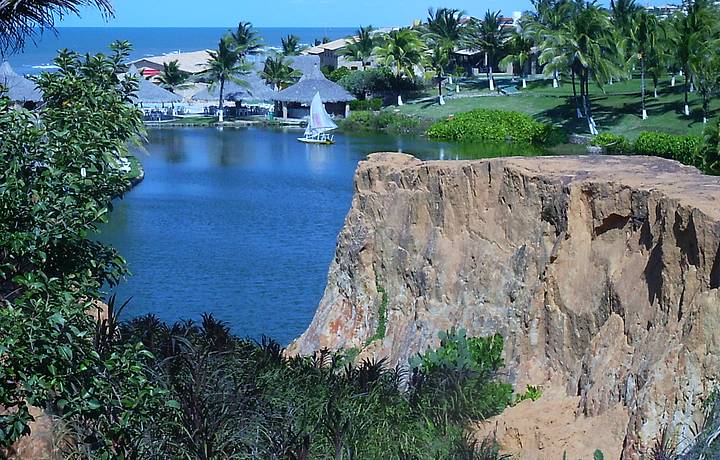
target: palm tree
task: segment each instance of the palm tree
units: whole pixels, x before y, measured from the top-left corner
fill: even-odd
[[[178,60],[174,60],[168,63],[163,63],[163,70],[160,75],[159,80],[163,87],[164,87],[173,93],[175,88],[185,82],[188,78],[188,74],[180,69]]]
[[[445,53],[447,57],[442,59],[447,62],[443,65],[448,66],[452,59],[452,53],[459,43],[464,41],[466,29],[463,24],[466,13],[462,10],[446,8],[437,8],[439,9],[428,8],[428,14],[427,23],[424,29],[424,35],[429,47],[433,49],[433,53],[441,51]]]
[[[392,31],[384,37],[381,44],[375,48],[373,53],[380,64],[388,67],[394,69],[395,77],[399,80],[404,77],[409,78],[414,78],[415,74],[415,68],[425,62],[425,45],[420,38],[417,32],[412,29],[401,29]],[[403,104],[401,94],[398,94],[398,106]]]
[[[580,115],[580,105],[588,122],[588,126],[591,134],[597,134],[597,128],[592,115],[592,109],[589,96],[589,85],[591,78],[600,88],[612,77],[625,75],[619,63],[622,59],[622,50],[615,41],[612,24],[608,12],[593,2],[578,6],[573,17],[564,24],[557,34],[546,37],[546,41],[541,46],[545,53],[549,53],[555,63],[563,63],[570,66],[573,77],[573,87],[575,92],[575,75],[579,77],[580,90],[579,103],[575,93],[577,111]],[[548,58],[541,55],[541,61]]]
[[[440,105],[444,105],[444,102],[442,92],[442,83],[444,80],[444,70],[447,66],[449,62],[449,55],[448,48],[441,42],[436,42],[430,50],[426,61],[429,66],[436,74],[436,78],[438,85],[438,101]]]
[[[697,83],[698,87],[698,92],[702,98],[703,123],[707,124],[709,116],[709,103],[712,96],[720,87],[720,55],[717,53],[720,48],[720,41],[716,36],[702,41],[695,43],[693,47],[695,51],[690,62],[690,68]]]
[[[659,33],[657,37],[657,47],[646,57],[646,70],[653,83],[653,92],[654,98],[658,98],[658,86],[660,78],[673,67],[673,63],[671,45],[674,40],[673,35],[674,31],[669,20],[662,19],[658,21]]]
[[[289,35],[286,37],[281,39],[282,51],[285,56],[295,56],[299,54],[300,50],[300,38],[295,35]]]
[[[236,52],[239,54],[240,58],[244,60],[247,55],[257,55],[262,53],[262,45],[260,36],[250,22],[242,22],[241,20],[235,32],[232,32],[232,36],[236,48]]]
[[[208,69],[207,73],[212,85],[219,85],[219,112],[218,110],[219,121],[222,122],[224,118],[223,108],[225,84],[229,81],[233,81],[237,83],[243,83],[237,76],[247,71],[247,67],[242,61],[239,55],[235,50],[233,36],[227,35],[220,40],[217,50],[209,53],[211,57],[208,62]]]
[[[113,9],[110,0],[1,0],[0,5],[0,53],[10,50],[18,50],[25,44],[25,37],[49,28],[53,28],[57,19],[70,14],[78,14],[83,7],[93,7],[99,9],[103,15],[113,15]]]
[[[635,0],[611,0],[611,15],[613,23],[622,37],[630,37],[636,28],[634,22],[635,24],[636,16],[643,10],[640,6],[636,4]]]
[[[507,48],[510,54],[507,55],[500,63],[501,67],[506,67],[512,65],[514,70],[516,67],[522,80],[522,87],[526,88],[527,63],[529,62],[532,56],[533,42],[527,35],[516,31],[513,31],[507,43]]]
[[[344,55],[355,61],[361,61],[363,70],[365,70],[367,61],[372,57],[373,51],[376,45],[376,41],[373,35],[373,26],[368,26],[366,27],[361,27],[356,31],[356,36],[351,39],[347,47],[343,51]]]
[[[711,36],[714,25],[713,8],[709,0],[691,0],[687,8],[687,12],[677,13],[673,20],[674,35],[675,39],[673,43],[674,57],[684,75],[684,112],[686,116],[690,116],[689,105],[689,98],[691,71],[691,63],[697,56],[698,47],[696,45],[706,40]]]
[[[536,12],[530,12],[521,19],[521,24],[525,33],[532,38],[535,43],[542,44],[540,55],[538,59],[540,64],[545,65],[545,73],[553,75],[553,87],[559,87],[559,72],[568,70],[571,64],[566,61],[561,49],[554,46],[561,29],[573,16],[577,8],[576,4],[563,0],[532,0]],[[573,90],[576,95],[576,88],[573,80]],[[580,112],[578,107],[578,117]]]
[[[660,49],[665,33],[662,27],[660,19],[656,16],[643,11],[635,14],[635,24],[631,31],[630,40],[632,44],[631,48],[633,52],[629,61],[630,66],[639,61],[641,72],[641,101],[642,119],[647,119],[647,114],[645,103],[645,97],[646,91],[645,80],[646,70],[648,66],[648,62],[659,62],[662,51]]]
[[[269,56],[266,60],[261,76],[268,84],[271,84],[276,91],[281,90],[287,85],[291,84],[298,75],[299,72],[293,70],[285,60],[284,55],[277,55],[275,56]]]
[[[469,35],[468,40],[472,48],[481,49],[485,52],[487,63],[487,73],[489,85],[491,91],[495,89],[493,71],[493,66],[498,56],[505,46],[505,42],[509,36],[509,31],[503,27],[501,20],[501,12],[497,11],[493,12],[488,9],[482,21],[473,23],[469,31]]]
[[[423,63],[424,59],[425,46],[415,30],[409,29],[393,30],[384,38],[383,43],[375,48],[374,52],[380,64],[394,69],[395,75],[398,77],[406,76],[412,78],[415,74],[415,68]]]

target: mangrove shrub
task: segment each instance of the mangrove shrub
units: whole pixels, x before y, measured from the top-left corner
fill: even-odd
[[[478,109],[472,111],[458,114],[447,119],[433,124],[427,132],[428,136],[435,139],[467,143],[472,142],[493,142],[497,143],[511,141],[516,143],[541,145],[546,143],[552,131],[552,126],[538,122],[528,115],[517,112],[485,109]]]

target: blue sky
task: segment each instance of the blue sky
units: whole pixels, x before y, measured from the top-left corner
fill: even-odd
[[[82,17],[67,17],[58,25],[89,27],[101,26],[120,27],[230,27],[240,20],[249,21],[259,27],[355,27],[368,24],[376,26],[405,25],[425,17],[429,6],[444,6],[462,9],[473,15],[482,15],[487,9],[500,10],[509,15],[514,11],[521,11],[530,8],[530,0],[457,0],[442,2],[436,5],[431,2],[409,0],[188,0],[115,0],[116,17],[106,22],[94,10],[83,10]],[[641,0],[637,3],[660,3],[656,0]]]

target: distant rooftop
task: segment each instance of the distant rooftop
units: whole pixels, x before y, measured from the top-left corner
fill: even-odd
[[[208,66],[208,61],[211,57],[210,54],[211,50],[196,51],[180,53],[170,53],[165,55],[146,57],[131,62],[139,68],[145,67],[149,63],[154,64],[160,68],[164,64],[168,64],[173,61],[178,61],[180,70],[193,74],[201,73],[207,70]]]
[[[7,90],[6,96],[13,101],[23,101],[38,102],[42,100],[42,94],[34,82],[19,75],[14,71],[8,62],[3,62],[0,66],[0,85],[4,86]]]
[[[316,55],[321,54],[326,51],[336,51],[345,47],[352,42],[352,39],[345,38],[341,38],[330,42],[311,47],[303,51],[302,54],[307,55]]]

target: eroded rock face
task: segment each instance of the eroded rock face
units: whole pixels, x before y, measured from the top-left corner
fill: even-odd
[[[292,345],[292,351],[306,354],[323,347],[364,349],[364,353],[388,357],[392,363],[402,362],[437,341],[438,331],[461,327],[476,336],[500,332],[505,337],[508,379],[522,389],[526,383],[552,385],[576,400],[575,417],[606,417],[608,412],[626,413],[621,446],[595,446],[610,451],[623,451],[625,458],[636,458],[669,424],[681,442],[689,438],[692,423],[700,418],[702,402],[720,372],[720,181],[672,161],[643,157],[558,157],[493,159],[483,161],[423,162],[403,154],[375,154],[359,165],[355,180],[356,193],[337,247],[324,296],[310,328]],[[366,341],[381,335],[382,290],[387,295],[386,334],[366,347]]]

